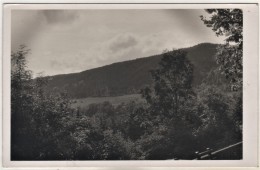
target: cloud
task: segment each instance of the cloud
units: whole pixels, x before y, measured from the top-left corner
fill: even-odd
[[[12,50],[16,50],[21,44],[27,45],[31,45],[30,43],[39,35],[43,32],[47,32],[45,31],[48,30],[53,29],[50,27],[57,26],[59,30],[60,29],[64,29],[64,27],[69,26],[68,24],[72,25],[71,24],[76,21],[79,16],[77,11],[61,10],[13,10],[12,13],[11,27],[12,41],[11,40],[12,45],[11,46]]]
[[[40,11],[40,12],[44,18],[47,22],[47,23],[51,24],[64,23],[64,24],[72,22],[76,20],[79,16],[77,12],[76,11],[62,10],[42,10],[44,11]]]
[[[92,62],[93,65],[92,68],[96,67],[96,64],[101,65],[99,66],[110,64],[115,62],[122,61],[130,60],[142,57],[146,57],[152,55],[158,54],[162,52],[165,48],[169,47],[168,41],[161,41],[162,34],[158,34],[157,38],[154,37],[154,34],[143,35],[141,36],[136,35],[133,33],[122,33],[110,39],[98,44],[97,46],[93,46],[91,49],[92,52],[90,56],[96,56],[92,58],[97,62]],[[168,37],[165,34],[164,37]]]
[[[12,50],[15,44],[23,44],[29,42],[28,45],[32,52],[32,56],[29,61],[29,69],[36,73],[44,71],[48,75],[77,72],[102,66],[118,62],[159,54],[166,49],[189,47],[202,42],[221,42],[216,37],[213,31],[202,23],[199,18],[200,11],[196,10],[21,10],[17,11],[12,11]]]
[[[21,44],[28,45],[32,39],[36,37],[43,27],[44,26],[42,22],[42,17],[40,16],[38,11],[15,10],[14,10],[12,11],[11,28],[11,36],[12,40],[11,41],[12,45],[11,46],[12,50],[16,50]]]
[[[113,52],[121,51],[121,50],[129,48],[134,46],[138,44],[138,42],[136,38],[132,35],[131,35],[123,34],[125,35],[121,35],[117,37],[112,41],[114,42],[111,42],[110,46],[110,50]]]

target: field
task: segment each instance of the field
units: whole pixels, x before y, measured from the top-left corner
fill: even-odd
[[[108,101],[113,105],[116,106],[122,103],[125,103],[133,101],[139,102],[144,101],[141,96],[140,94],[131,94],[129,95],[118,96],[110,97],[89,97],[81,99],[75,99],[73,102],[72,107],[75,108],[82,108],[80,109],[86,108],[91,104],[98,103],[102,103]]]

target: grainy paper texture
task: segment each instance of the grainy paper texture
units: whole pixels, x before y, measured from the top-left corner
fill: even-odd
[[[148,167],[257,167],[258,111],[258,6],[254,4],[15,4],[4,4],[3,44],[3,167]],[[222,92],[222,86],[225,82],[228,89],[240,88],[234,81],[230,88],[229,79],[212,77],[202,81],[216,64],[215,60],[199,63],[202,58],[196,58],[204,55],[203,50],[208,50],[208,55],[212,57],[217,46],[226,42],[223,37],[219,37],[199,19],[200,14],[209,18],[210,14],[203,13],[203,9],[241,9],[243,13],[243,45],[242,49],[243,55],[243,86],[242,90],[243,97],[241,126],[237,125],[230,126],[233,122],[223,115],[218,119],[216,115],[221,113],[232,114],[237,106],[230,107],[230,102],[238,98],[229,99],[232,94],[217,98]],[[229,157],[214,157],[215,151],[243,144],[243,151],[238,151],[242,157],[230,154]],[[191,160],[197,158],[194,150],[205,151],[208,146],[211,146],[213,158],[222,160]],[[152,67],[142,71],[148,61],[149,56],[162,54],[162,64],[149,66]],[[16,108],[21,114],[29,93],[32,101],[24,113],[33,113],[30,118],[13,116]],[[45,94],[40,87],[45,80],[39,77],[38,72],[44,72],[45,76],[51,76],[49,83],[54,85],[47,85],[48,97],[45,98]],[[216,143],[224,143],[216,146],[209,142],[214,136],[225,132],[228,136],[215,140],[224,139]],[[21,69],[23,65],[21,56],[26,55],[26,48],[30,49],[28,63],[25,72]],[[217,128],[212,130],[213,135],[200,129],[211,127],[210,121],[222,122]],[[64,103],[68,102],[66,97],[60,95],[63,87],[70,97],[69,101],[71,108],[66,108]],[[74,73],[69,77],[64,74],[64,82],[59,83],[59,79],[53,75]],[[242,140],[234,132],[229,129],[241,127]],[[34,135],[24,138],[26,132],[43,136],[36,139]],[[15,93],[25,96],[24,100],[15,100]],[[114,113],[121,112],[125,106],[124,116],[118,118]],[[15,63],[17,67],[12,66],[11,57],[18,57]],[[209,135],[208,140],[200,140],[199,135]],[[104,73],[95,73],[95,68],[104,69]],[[209,108],[203,114],[196,111],[202,108]],[[19,93],[19,88],[25,89],[25,86],[33,91],[20,90],[26,94]],[[19,51],[19,45],[24,43],[27,47]],[[148,85],[148,89],[153,93],[146,93],[144,85]],[[156,68],[151,76],[147,73],[152,68]],[[128,64],[129,60],[140,64],[134,65]],[[178,78],[168,78],[168,72]],[[19,86],[22,80],[27,80],[24,86]],[[49,111],[43,110],[53,105],[57,104]],[[55,108],[60,114],[56,118],[54,112]],[[201,98],[201,104],[198,97],[191,97],[194,93]],[[92,78],[84,79],[92,74],[97,74]],[[182,50],[177,50],[182,48],[188,52],[187,56]],[[101,111],[90,111],[90,108],[94,109],[101,109]],[[62,132],[66,128],[75,130]],[[26,85],[36,81],[31,87]],[[107,116],[109,111],[114,117]],[[205,81],[208,86],[201,86]],[[135,108],[127,115],[130,108]],[[94,83],[84,86],[86,82]],[[27,68],[34,73],[26,72]],[[178,120],[178,112],[182,115]],[[98,140],[95,135],[102,136]],[[55,130],[57,123],[61,124]],[[179,131],[188,127],[191,129]],[[139,90],[143,91],[142,98]],[[227,76],[234,76],[233,72]],[[141,75],[145,70],[147,74]],[[78,80],[72,81],[76,76]],[[215,92],[213,86],[218,88]],[[212,99],[213,106],[209,104]],[[216,131],[223,128],[222,132]],[[179,135],[178,139],[172,138]],[[24,77],[19,73],[25,73]],[[45,117],[41,117],[41,111]],[[170,139],[170,143],[164,142]],[[21,127],[26,128],[23,132]],[[91,117],[90,113],[95,112]],[[234,29],[238,29],[235,24]],[[64,87],[67,82],[68,86]]]

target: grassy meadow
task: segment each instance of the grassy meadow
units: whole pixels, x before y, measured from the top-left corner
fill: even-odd
[[[87,108],[90,104],[97,104],[102,103],[107,101],[111,103],[113,106],[117,106],[122,103],[127,103],[133,101],[140,102],[145,101],[141,96],[140,94],[132,94],[128,95],[117,96],[107,97],[90,97],[79,99],[74,99],[72,103],[72,107],[75,108],[79,108],[83,109]]]

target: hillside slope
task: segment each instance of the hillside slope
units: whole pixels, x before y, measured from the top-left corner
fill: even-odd
[[[49,91],[50,90],[61,90],[65,89],[73,98],[80,98],[102,96],[115,96],[129,94],[138,93],[140,89],[152,83],[152,80],[150,74],[150,70],[157,68],[160,61],[162,57],[162,55],[149,56],[151,57],[140,58],[133,60],[116,63],[109,65],[77,73],[62,75],[50,76],[51,79],[47,87]],[[202,80],[212,68],[216,67],[215,56],[217,44],[204,43],[188,48],[184,48],[188,53],[187,57],[191,62],[194,66],[194,85],[200,84]]]

